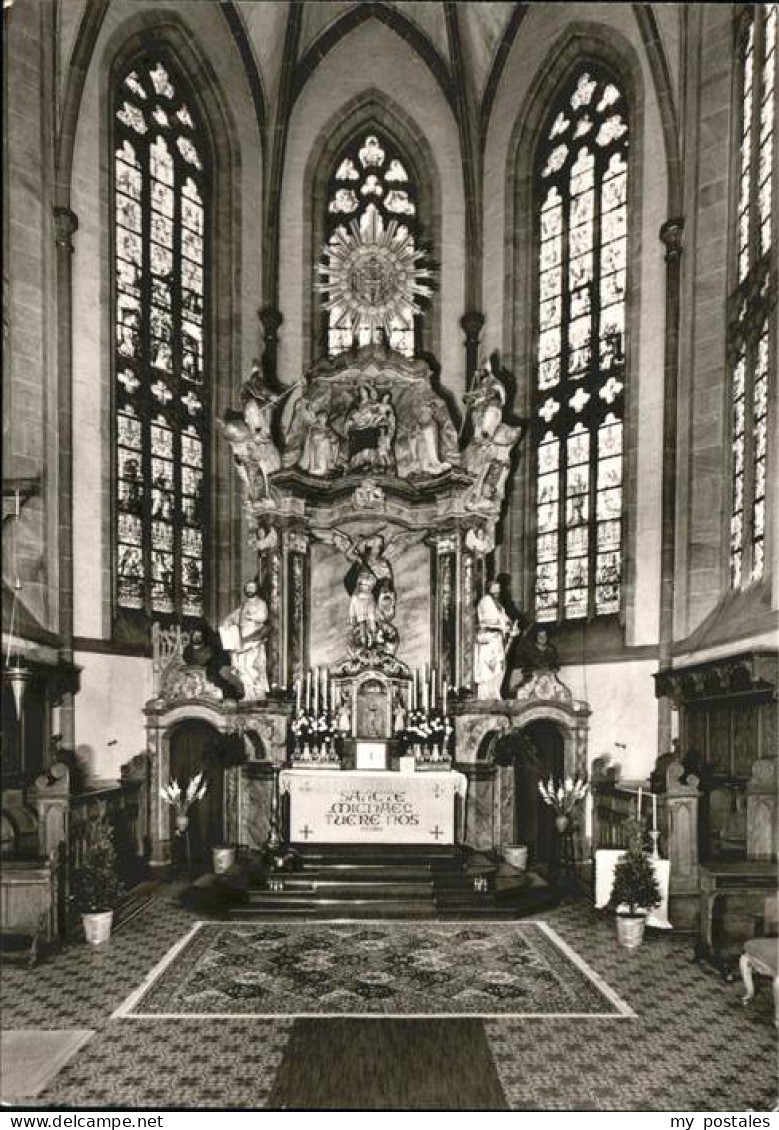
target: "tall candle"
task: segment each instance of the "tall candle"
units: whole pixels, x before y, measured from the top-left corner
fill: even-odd
[[[297,711],[300,712],[302,703],[302,679],[298,678],[296,681],[296,699]]]
[[[657,795],[653,793],[652,796],[652,831],[655,832],[657,831]]]
[[[311,674],[310,669],[306,675],[306,709],[307,713],[310,709],[311,699]]]
[[[328,709],[328,669],[323,667],[322,680],[323,678],[322,687],[322,706],[324,712]]]
[[[427,664],[425,670],[425,677],[422,684],[422,709],[427,710],[429,706],[429,698],[428,700],[429,687],[427,679]]]
[[[445,678],[443,681],[442,699],[443,715],[446,718],[447,710],[447,681]]]
[[[318,695],[319,693],[319,669],[318,667],[314,669],[313,692],[313,705],[314,713],[318,713],[319,699]]]
[[[334,714],[337,709],[336,687],[334,683],[331,683],[331,708]]]
[[[412,708],[416,710],[418,705],[417,700],[417,680],[418,672],[416,668],[413,673],[412,696]]]
[[[637,801],[637,819],[640,820],[641,818],[642,804],[642,786],[639,786],[638,790]]]
[[[431,691],[431,707],[435,709],[437,698],[436,689],[436,673],[434,668],[431,673],[431,679],[430,683]]]

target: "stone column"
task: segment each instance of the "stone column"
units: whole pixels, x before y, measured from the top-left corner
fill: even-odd
[[[777,787],[777,775],[779,764],[775,759],[759,758],[752,764],[752,775],[746,787],[747,821],[747,858],[753,860],[776,860],[778,855],[779,842],[779,791]]]
[[[670,665],[670,653],[674,630],[674,596],[676,537],[677,421],[677,406],[681,263],[684,222],[683,218],[676,217],[668,220],[661,227],[659,235],[665,247],[666,277],[664,381],[661,518],[661,578],[659,644],[659,666],[661,670]],[[669,749],[672,735],[671,708],[668,699],[661,699],[658,708],[658,749]]]
[[[670,890],[671,916],[675,926],[690,926],[694,921],[698,905],[699,883],[698,814],[700,795],[698,777],[689,774],[686,784],[681,782],[685,770],[680,761],[673,761],[668,767],[666,774],[667,851],[670,864]]]
[[[460,319],[460,323],[465,335],[466,367],[466,387],[470,388],[474,374],[477,368],[479,359],[480,335],[485,322],[484,314],[478,311],[465,312]]]
[[[147,753],[150,760],[151,776],[149,806],[150,866],[166,866],[172,862],[172,852],[170,832],[170,819],[168,807],[160,797],[160,790],[163,784],[167,784],[170,778],[169,743],[159,725],[157,717],[152,714],[147,716]]]
[[[56,291],[58,318],[57,351],[58,399],[57,425],[58,443],[57,469],[59,510],[58,522],[59,594],[59,626],[61,658],[68,663],[73,663],[73,611],[74,597],[72,508],[73,502],[72,339],[72,275],[73,237],[78,228],[78,218],[70,209],[56,205],[53,209],[54,240],[56,249]],[[75,751],[74,693],[66,688],[62,697],[60,717],[60,731],[64,748]]]

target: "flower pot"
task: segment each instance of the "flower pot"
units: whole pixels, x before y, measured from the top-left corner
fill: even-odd
[[[93,913],[83,913],[82,918],[86,940],[89,944],[98,945],[109,939],[111,934],[113,918],[113,910],[103,912]]]
[[[503,854],[505,861],[511,866],[520,871],[525,871],[527,867],[528,857],[528,846],[521,844],[514,844],[505,846]]]
[[[213,870],[215,874],[223,874],[234,864],[235,860],[236,852],[234,847],[226,845],[212,846]]]
[[[643,940],[646,919],[645,915],[628,916],[618,914],[616,918],[617,928],[617,937],[619,944],[628,949],[638,948]]]

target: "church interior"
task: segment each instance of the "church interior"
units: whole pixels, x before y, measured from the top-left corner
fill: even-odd
[[[0,937],[2,944],[2,1101],[20,1109],[521,1110],[776,1110],[779,588],[777,460],[777,4],[521,3],[514,0],[3,0],[3,627]]]

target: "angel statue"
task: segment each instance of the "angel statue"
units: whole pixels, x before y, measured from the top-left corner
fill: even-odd
[[[316,528],[311,531],[316,540],[336,547],[351,564],[344,579],[344,585],[349,595],[348,632],[347,640],[349,660],[356,665],[355,670],[374,665],[400,670],[404,667],[395,658],[400,636],[394,622],[396,603],[393,564],[405,550],[425,537],[427,532],[400,530],[388,539],[383,529],[356,538],[337,528]]]
[[[281,468],[281,458],[271,433],[271,414],[280,397],[268,389],[262,382],[258,363],[255,361],[249,378],[241,387],[242,412],[228,409],[217,423],[232,449],[236,469],[246,488],[249,501],[257,501],[260,497],[270,498],[269,475]]]

